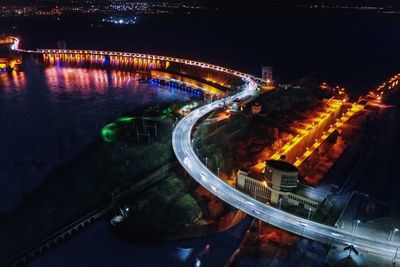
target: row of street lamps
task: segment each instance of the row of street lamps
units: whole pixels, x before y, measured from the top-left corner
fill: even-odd
[[[394,229],[390,230],[388,238],[388,242],[392,243],[394,239],[395,235],[399,230],[398,228],[392,228]],[[358,226],[361,222],[358,218],[357,220],[353,221],[356,223],[354,224],[353,225],[353,235],[358,233],[357,232]]]

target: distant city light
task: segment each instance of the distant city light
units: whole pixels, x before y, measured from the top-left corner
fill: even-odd
[[[137,18],[136,16],[131,18],[117,18],[112,16],[107,18],[102,19],[102,22],[114,24],[123,25],[131,25],[136,24],[137,20]]]

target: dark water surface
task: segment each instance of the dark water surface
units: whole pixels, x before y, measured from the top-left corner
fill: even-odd
[[[191,98],[189,94],[154,85],[137,82],[138,74],[121,71],[109,71],[97,69],[46,67],[39,67],[28,60],[23,71],[16,71],[0,74],[0,138],[2,142],[0,152],[0,212],[8,211],[15,207],[25,193],[35,188],[48,172],[72,158],[95,140],[99,135],[101,129],[106,123],[124,113],[151,104],[172,102]]]
[[[32,48],[55,48],[58,40],[65,40],[67,48],[117,50],[160,54],[201,60],[260,75],[260,65],[264,64],[274,67],[275,78],[282,83],[294,81],[312,74],[319,79],[343,86],[357,92],[368,90],[400,70],[399,64],[400,54],[400,16],[366,13],[314,13],[301,10],[293,12],[266,10],[257,14],[234,12],[214,12],[186,15],[144,17],[135,25],[99,25],[102,17],[88,16],[61,17],[59,21],[50,19],[23,19],[0,23],[0,31],[15,32],[23,38],[22,46]]]
[[[138,244],[122,241],[114,236],[110,231],[110,225],[108,221],[102,220],[83,230],[66,241],[33,261],[28,265],[33,267],[52,266],[66,267],[71,266],[108,266],[112,267],[121,266],[143,267],[198,266],[218,267],[223,266],[239,245],[243,233],[249,226],[252,218],[248,217],[244,221],[228,231],[194,239],[172,241],[151,245]]]

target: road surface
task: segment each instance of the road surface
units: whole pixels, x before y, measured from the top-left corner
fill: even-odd
[[[222,100],[218,100],[197,109],[193,111],[179,122],[174,130],[173,135],[172,145],[177,158],[188,173],[199,183],[215,195],[227,203],[245,212],[250,215],[270,224],[298,235],[321,242],[334,245],[347,245],[352,244],[357,248],[365,252],[372,253],[395,259],[397,255],[396,252],[399,244],[378,241],[369,236],[361,236],[326,225],[311,221],[288,213],[263,203],[239,191],[222,181],[203,164],[196,155],[191,142],[191,136],[193,128],[198,120],[210,112],[216,109],[223,104]],[[241,99],[249,96],[253,94],[257,87],[256,82],[248,77],[246,88],[238,94],[229,97],[224,100],[228,103],[237,98]]]

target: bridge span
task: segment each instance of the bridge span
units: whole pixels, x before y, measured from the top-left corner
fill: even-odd
[[[63,58],[71,57],[81,59],[91,59],[103,61],[108,59],[112,61],[124,63],[125,62],[132,62],[136,61],[151,69],[152,68],[156,68],[162,66],[167,66],[171,63],[177,63],[189,66],[194,66],[206,69],[208,69],[235,76],[244,79],[251,79],[260,83],[267,82],[258,77],[238,71],[231,69],[203,62],[173,57],[148,54],[124,52],[105,51],[89,50],[75,50],[53,49],[47,49],[27,50],[16,48],[17,51],[29,54],[41,54],[45,56],[49,56]]]

